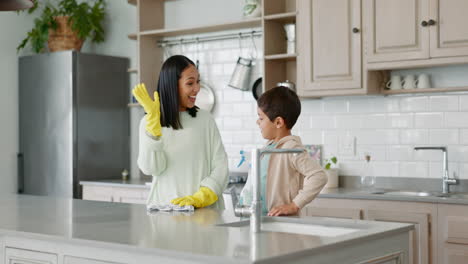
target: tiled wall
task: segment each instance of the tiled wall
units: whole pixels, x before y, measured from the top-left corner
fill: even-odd
[[[442,153],[438,151],[413,151],[414,146],[448,145],[448,152],[450,174],[463,179],[468,179],[468,93],[457,93],[445,94],[430,94],[389,96],[363,96],[326,98],[317,100],[302,100],[302,113],[293,131],[294,134],[301,136],[304,144],[322,144],[325,158],[335,155],[339,158],[340,175],[360,175],[364,162],[364,153],[369,152],[372,157],[373,172],[376,176],[432,178],[440,177],[442,170]],[[239,160],[239,152],[242,148],[247,150],[256,146],[261,146],[264,142],[256,125],[256,103],[250,91],[246,92],[234,89],[227,86],[240,52],[238,40],[222,40],[224,41],[206,42],[197,45],[174,46],[168,49],[170,54],[184,54],[195,60],[199,58],[202,79],[214,88],[216,95],[216,105],[213,113],[220,130],[230,161],[230,168],[234,170]],[[468,66],[460,66],[423,70],[432,75],[434,85],[440,87],[462,85],[468,85]],[[356,155],[344,155],[339,147],[347,136],[355,139],[356,147]],[[248,55],[253,46],[249,39],[242,41],[244,57]],[[252,78],[252,82],[262,74],[262,64],[257,62]],[[257,54],[262,54],[262,44],[260,39],[256,39]],[[416,74],[418,70],[393,72],[393,74]]]

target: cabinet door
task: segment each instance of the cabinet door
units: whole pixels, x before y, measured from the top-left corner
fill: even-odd
[[[359,200],[343,199],[316,198],[309,204],[304,207],[301,211],[301,216],[308,216],[331,217],[337,218],[358,219],[362,219],[362,209],[364,202]]]
[[[113,191],[112,187],[98,186],[83,185],[82,192],[82,199],[84,200],[105,201],[109,202],[113,202]]]
[[[409,259],[413,259],[413,263],[424,264],[429,263],[429,229],[430,231],[429,223],[430,215],[425,213],[420,213],[400,212],[396,211],[380,210],[369,209],[365,211],[365,220],[384,221],[397,222],[410,223],[415,224],[415,230],[411,231],[410,238],[410,254]]]
[[[430,19],[434,20],[435,24],[430,27],[430,57],[444,57],[464,55],[468,55],[468,14],[468,1],[464,0],[431,0],[430,5]]]
[[[307,96],[320,95],[326,95],[328,90],[357,89],[362,88],[361,79],[361,0],[313,0],[309,1],[299,1],[298,26],[298,55],[298,83],[298,94]],[[355,33],[352,32],[355,27]]]
[[[365,6],[364,7],[366,32],[366,57],[368,62],[378,62],[423,59],[429,58],[429,26],[422,26],[422,20],[427,22],[429,15],[429,0],[364,0]]]
[[[99,260],[86,258],[70,256],[65,256],[64,259],[64,264],[117,264],[119,263]]]
[[[5,257],[6,263],[11,264],[57,264],[57,255],[55,254],[41,252],[15,248],[11,248],[7,247],[5,250]]]
[[[466,205],[448,205],[440,204],[438,207],[438,247],[440,251],[439,258],[439,263],[455,264],[464,263],[468,263],[468,210]]]

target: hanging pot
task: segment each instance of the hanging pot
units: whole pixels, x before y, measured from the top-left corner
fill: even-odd
[[[294,91],[296,91],[295,85],[294,83],[289,81],[289,80],[284,81],[286,82],[281,82],[277,83],[277,86],[280,86],[288,88]]]
[[[239,57],[236,64],[235,68],[228,86],[245,91],[245,90],[249,90],[250,77],[250,73],[252,68],[252,59],[250,59]]]

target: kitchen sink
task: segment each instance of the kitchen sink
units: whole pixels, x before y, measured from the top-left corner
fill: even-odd
[[[390,192],[385,192],[382,194],[386,195],[405,196],[410,196],[423,197],[432,196],[436,196],[439,194],[435,193],[420,191],[388,191]]]
[[[316,223],[289,219],[276,217],[274,218],[264,217],[260,227],[262,231],[278,232],[299,234],[306,235],[320,236],[325,237],[333,237],[350,234],[359,231],[360,229],[352,227],[340,226],[327,225],[320,223]],[[230,223],[222,224],[218,226],[237,227],[249,227],[251,221],[242,221]]]

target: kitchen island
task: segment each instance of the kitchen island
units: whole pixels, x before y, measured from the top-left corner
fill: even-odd
[[[408,236],[414,225],[408,224],[314,217],[306,218],[280,218],[290,225],[314,226],[322,227],[312,232],[328,231],[319,235],[306,234],[306,228],[303,233],[293,229],[280,232],[271,229],[251,236],[249,226],[235,224],[240,220],[228,211],[219,211],[209,208],[199,209],[192,213],[182,212],[168,212],[148,213],[144,205],[90,201],[23,195],[12,195],[0,197],[0,263],[11,263],[17,261],[21,263],[160,263],[317,263],[408,263]]]

